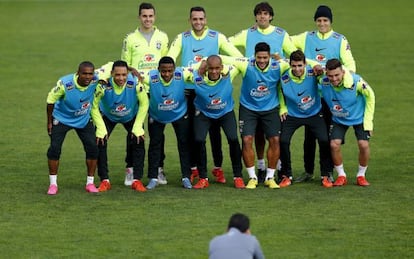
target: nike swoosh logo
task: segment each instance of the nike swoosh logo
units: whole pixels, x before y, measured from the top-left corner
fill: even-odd
[[[263,83],[265,81],[261,80],[257,80],[257,83]]]
[[[339,102],[339,99],[332,99],[333,102]]]
[[[80,102],[82,103],[86,101],[86,99],[82,99],[81,97]]]
[[[214,96],[218,93],[213,94],[209,95],[209,98],[215,97]]]
[[[327,48],[322,48],[318,49],[320,48],[315,48],[315,51],[318,52],[323,50]]]
[[[169,95],[162,94],[162,98],[165,98],[169,96]]]
[[[304,94],[306,92],[305,91],[297,93],[298,96],[300,96]]]
[[[196,52],[198,52],[204,49],[202,48],[198,48],[200,49],[195,49],[191,50],[195,53]]]

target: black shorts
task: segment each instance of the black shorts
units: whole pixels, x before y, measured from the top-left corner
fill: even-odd
[[[330,128],[330,130],[329,135],[331,140],[336,139],[341,139],[343,143],[344,141],[346,132],[350,126],[348,126],[340,124],[333,122]],[[359,140],[365,140],[369,141],[370,137],[370,133],[369,131],[365,131],[363,127],[363,124],[359,124],[357,125],[353,125],[355,135],[358,141]]]
[[[246,108],[242,105],[240,105],[239,110],[239,127],[242,138],[244,136],[254,136],[256,131],[257,126],[262,128],[266,138],[274,137],[275,136],[279,136],[281,131],[281,122],[279,116],[279,106],[273,109],[268,111],[253,111]]]

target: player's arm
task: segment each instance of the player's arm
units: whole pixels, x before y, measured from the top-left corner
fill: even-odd
[[[121,54],[121,60],[127,62],[128,66],[132,66],[132,59],[131,46],[130,41],[128,35],[124,38]]]
[[[182,49],[182,34],[178,34],[172,43],[168,51],[167,56],[169,56],[174,59],[175,62],[176,60],[180,54]]]
[[[46,112],[47,114],[47,131],[50,136],[51,132],[53,120],[53,116],[52,116],[54,108],[54,104],[60,99],[64,97],[65,93],[65,88],[61,80],[59,80],[54,88],[52,88],[48,94],[46,102],[47,102]]]
[[[139,142],[139,138],[144,138],[145,132],[143,127],[147,112],[148,112],[149,105],[149,101],[148,97],[147,92],[145,89],[145,85],[138,83],[136,87],[137,97],[139,105],[138,111],[132,130],[132,132],[137,138]]]
[[[95,69],[95,72],[98,78],[98,80],[105,81],[103,82],[107,83],[109,78],[110,78],[111,74],[112,67],[114,62],[111,61],[103,65],[99,68]]]
[[[288,110],[283,93],[283,90],[280,82],[279,81],[277,88],[279,101],[280,105],[279,114],[281,121],[287,120],[286,119],[286,117],[288,113]]]
[[[239,73],[243,76],[245,75],[249,63],[249,59],[247,58],[241,57],[243,58],[237,57],[232,57],[224,55],[220,55],[220,56],[222,60],[223,64],[231,65],[234,69],[232,70],[236,70],[232,73],[237,73],[235,76]]]
[[[320,63],[312,59],[307,59],[306,57],[306,63],[310,65],[313,69],[313,72],[315,76],[320,76],[324,74],[324,70]]]
[[[99,104],[101,100],[104,95],[104,89],[105,85],[103,85],[99,84],[96,88],[94,95],[93,104],[92,103],[91,114],[92,120],[96,128],[96,133],[97,143],[102,142],[103,144],[103,139],[107,137],[107,130],[101,114],[99,108]]]
[[[302,50],[303,52],[305,48],[306,38],[307,32],[303,32],[303,33],[296,35],[290,36],[290,39],[292,43],[296,48]]]
[[[243,57],[242,53],[231,43],[230,42],[223,34],[219,33],[218,40],[220,54],[221,53],[223,52],[230,56],[235,57]]]
[[[283,51],[286,55],[284,56],[289,57],[291,53],[297,50],[297,48],[293,43],[288,33],[286,31],[285,34],[282,44],[282,47]]]
[[[340,49],[340,60],[343,65],[349,70],[354,73],[356,72],[356,64],[352,54],[350,45],[348,41],[345,37],[342,38]]]
[[[361,78],[357,84],[357,91],[365,97],[365,103],[364,120],[363,122],[364,130],[369,131],[373,131],[373,123],[375,107],[375,95],[373,89],[369,86],[367,82]]]
[[[162,43],[161,53],[161,57],[166,56],[168,55],[169,47],[169,40],[167,34],[163,33],[163,36],[161,41]]]
[[[279,59],[281,60],[278,60],[280,67],[280,75],[282,76],[290,67],[289,63],[284,59]]]
[[[186,82],[192,84],[186,84],[186,89],[194,89],[194,73],[193,75],[194,68],[192,67],[184,67],[182,68],[183,80]],[[201,63],[202,63],[203,62],[198,62]],[[203,64],[199,64],[201,65]]]
[[[245,48],[246,47],[247,37],[247,30],[243,30],[233,36],[229,37],[228,39],[230,43],[237,47],[241,47]]]

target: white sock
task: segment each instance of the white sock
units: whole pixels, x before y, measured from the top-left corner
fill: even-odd
[[[87,180],[86,185],[91,184],[95,183],[94,182],[94,176],[87,176]]]
[[[334,166],[336,171],[337,171],[338,175],[339,176],[337,177],[342,176],[346,177],[346,174],[344,170],[343,164],[341,164],[337,166]]]
[[[281,166],[282,166],[280,158],[277,163],[276,169],[279,171],[281,170]]]
[[[361,176],[365,177],[366,169],[367,171],[367,166],[364,167],[364,166],[359,165],[357,176],[357,177]]]
[[[267,168],[266,171],[266,180],[274,178],[275,170],[276,169]]]
[[[55,184],[53,185],[57,185],[57,175],[49,175],[50,185]]]
[[[266,159],[258,159],[257,162],[257,168],[260,170],[264,170],[266,169],[265,160]]]
[[[246,168],[247,171],[249,175],[249,178],[252,178],[257,179],[257,177],[255,172],[255,168],[254,166],[252,167]]]

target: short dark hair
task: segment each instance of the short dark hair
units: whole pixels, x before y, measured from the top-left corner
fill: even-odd
[[[231,216],[231,217],[228,224],[228,229],[233,228],[237,228],[240,232],[245,233],[250,227],[250,222],[249,218],[245,215],[241,213],[236,213]]]
[[[255,55],[258,52],[262,51],[266,51],[266,52],[270,53],[270,48],[269,44],[268,44],[265,42],[260,42],[256,44],[255,47]]]
[[[222,63],[222,60],[220,56],[215,54],[208,56],[206,61],[208,62],[209,60],[213,59],[217,59],[221,62],[219,63]]]
[[[155,7],[150,3],[149,3],[144,2],[140,4],[139,7],[139,15],[141,14],[141,10],[146,9],[153,9],[154,11],[154,15],[155,13]]]
[[[267,11],[273,18],[274,14],[274,11],[271,5],[267,2],[259,2],[255,7],[253,12],[255,17],[259,12],[263,11]]]
[[[192,7],[190,10],[190,18],[193,11],[200,11],[204,13],[205,14],[206,13],[204,8],[200,6],[194,6],[196,7]]]
[[[124,67],[128,69],[128,65],[125,61],[121,60],[118,60],[114,62],[112,67],[112,71],[113,71],[115,67]]]
[[[295,50],[297,51],[293,51],[290,56],[290,64],[293,61],[302,61],[306,63],[306,59],[305,54],[301,51],[303,50]]]
[[[332,59],[328,60],[325,66],[326,68],[326,70],[333,70],[337,68],[342,66],[342,64],[339,59],[333,58],[335,59]]]
[[[87,67],[92,67],[94,69],[95,67],[93,63],[89,61],[84,61],[80,63],[78,67],[78,71],[80,71],[82,68]]]
[[[162,64],[173,64],[175,67],[175,63],[172,57],[168,56],[163,56],[159,61],[158,65],[160,66]]]

